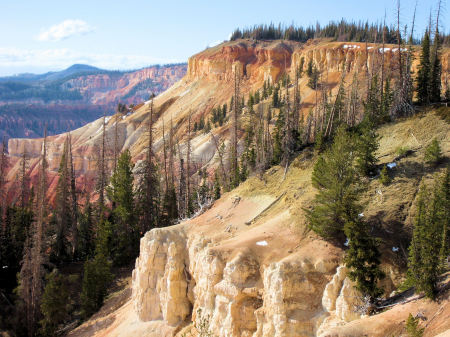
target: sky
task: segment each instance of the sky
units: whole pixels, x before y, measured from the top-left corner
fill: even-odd
[[[235,28],[247,27],[262,23],[308,25],[318,23],[323,24],[343,18],[357,21],[382,22],[386,10],[387,24],[396,22],[396,0],[288,0],[257,0],[208,0],[159,0],[107,0],[0,0],[0,77],[27,72],[39,73],[61,70],[75,63],[81,63],[114,70],[130,70],[154,64],[186,62],[190,56],[227,39]],[[422,34],[427,24],[430,11],[435,12],[438,0],[417,0],[416,31]],[[416,0],[401,0],[401,25],[411,24]],[[446,6],[448,0],[442,0],[444,9],[441,23],[448,21]],[[447,32],[450,27],[443,25],[442,29]]]

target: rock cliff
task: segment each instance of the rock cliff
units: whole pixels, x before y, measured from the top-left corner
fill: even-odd
[[[360,83],[366,83],[366,73],[378,73],[381,68],[381,46],[373,44],[349,43],[314,40],[304,44],[288,41],[257,41],[240,40],[226,43],[205,50],[189,59],[186,76],[155,98],[154,150],[157,155],[161,155],[163,126],[173,125],[174,136],[181,145],[181,151],[184,151],[187,132],[188,114],[192,114],[192,123],[197,122],[202,118],[206,121],[211,117],[211,109],[225,103],[229,105],[233,91],[234,71],[239,68],[241,95],[247,98],[250,91],[261,90],[264,80],[277,81],[285,71],[293,78],[301,59],[304,58],[304,70],[310,59],[321,72],[322,79],[332,93],[336,92],[343,70],[347,90],[349,90],[354,77],[359,78]],[[119,149],[130,149],[134,160],[139,160],[144,154],[149,105],[147,101],[130,114],[109,119],[106,128],[109,155],[113,154],[114,121],[118,120],[119,140]],[[101,145],[101,120],[97,120],[71,132],[72,136],[76,170],[80,184],[88,181],[86,188],[91,189],[95,166],[95,149]],[[193,160],[197,166],[201,165],[210,171],[219,164],[212,136],[201,131],[193,133],[192,146]],[[35,150],[40,148],[41,139],[26,140],[18,138],[10,140],[11,169],[8,177],[12,181],[17,174],[18,160],[25,143],[30,157],[35,158],[39,155]],[[305,118],[317,102],[317,92],[307,87],[308,79],[304,74],[299,83],[301,102],[300,112]],[[57,144],[50,151],[50,172],[57,172],[63,142],[67,134],[61,134],[48,139],[53,144]],[[87,77],[74,81],[73,85],[89,92],[91,86],[107,90],[109,80],[102,77]],[[385,45],[385,69],[393,69],[400,50],[392,45]],[[130,89],[135,80],[154,75],[153,70],[146,69],[130,74],[131,78],[123,79],[124,87]],[[226,121],[223,126],[214,126],[212,131],[220,142],[225,141],[228,137],[230,123]],[[443,67],[442,74],[447,74],[450,51],[446,49],[442,51]],[[93,95],[98,102],[117,93],[115,89],[99,96]],[[364,96],[366,85],[358,85],[360,97]],[[182,66],[177,70],[165,70],[169,72],[174,71],[174,76],[182,72]],[[10,196],[13,197],[14,187],[10,184]],[[35,159],[29,166],[33,168],[36,164]],[[264,110],[270,102],[262,103]],[[164,73],[157,75],[162,77],[171,75]],[[247,115],[244,108],[243,122]],[[53,195],[54,191],[50,188],[49,195]]]

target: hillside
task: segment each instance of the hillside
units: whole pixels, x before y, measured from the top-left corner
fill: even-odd
[[[0,78],[0,137],[14,138],[21,137],[32,138],[43,137],[44,123],[47,123],[49,134],[58,134],[78,128],[100,117],[104,114],[109,115],[113,113],[118,102],[129,104],[136,104],[148,98],[151,92],[157,94],[165,90],[181,78],[186,73],[186,66],[182,64],[174,65],[152,66],[133,71],[108,71],[86,65],[76,64],[64,70],[39,75],[25,74]]]
[[[237,40],[209,48],[189,59],[187,73],[181,80],[155,98],[154,151],[161,157],[162,142],[162,125],[166,124],[166,131],[172,124],[174,139],[180,143],[181,152],[184,153],[188,125],[188,114],[192,113],[192,123],[199,122],[202,118],[208,121],[212,115],[212,109],[227,103],[230,108],[230,99],[233,94],[234,70],[239,70],[241,96],[247,99],[249,93],[261,89],[265,81],[277,82],[285,72],[289,74],[291,79],[295,77],[295,71],[303,57],[305,69],[310,60],[321,72],[321,78],[325,87],[335,96],[344,69],[344,83],[349,97],[352,88],[357,88],[359,97],[364,97],[366,93],[367,74],[379,72],[381,65],[381,45],[368,44],[356,43],[330,42],[326,40],[312,40],[306,43],[287,41],[263,41]],[[130,149],[134,161],[141,159],[144,154],[150,105],[148,101],[133,113],[125,116],[109,119],[106,128],[108,153],[110,157],[113,152],[114,125],[116,118],[118,122],[118,148],[123,149]],[[75,158],[75,169],[79,178],[79,183],[85,185],[84,181],[92,182],[95,165],[95,149],[100,146],[102,120],[99,119],[72,132],[73,151]],[[202,166],[210,171],[218,166],[218,158],[212,136],[202,131],[198,131],[193,134],[192,145],[194,166]],[[37,158],[41,145],[42,139],[10,139],[8,147],[10,152],[12,168],[9,176],[11,180],[17,174],[18,160],[25,146],[31,158]],[[306,121],[309,112],[321,101],[320,93],[308,87],[308,76],[303,76],[299,81],[299,85],[301,100],[300,111]],[[57,171],[64,141],[67,134],[50,137],[50,172],[54,175]],[[392,45],[386,45],[384,56],[385,68],[394,67],[398,57],[398,48]],[[220,143],[225,142],[229,135],[229,116],[223,126],[215,125],[212,130]],[[442,57],[443,77],[449,68],[450,51],[444,48]],[[241,131],[251,119],[248,109],[243,110]],[[266,112],[272,100],[266,100],[258,105]],[[275,125],[277,108],[270,122],[270,129]],[[36,159],[32,159],[30,167],[35,168]],[[418,57],[414,58],[413,68],[416,67]],[[243,137],[245,133],[239,132],[239,138]],[[34,175],[38,172],[33,169],[30,174]],[[289,90],[293,96],[293,86]],[[242,149],[242,141],[238,145]],[[255,107],[255,111],[261,108]]]
[[[315,157],[311,149],[306,149],[294,160],[285,175],[284,168],[276,166],[267,171],[261,180],[254,176],[215,202],[212,208],[199,216],[172,227],[151,230],[141,239],[140,252],[132,278],[122,291],[111,295],[104,308],[89,320],[68,334],[72,337],[91,336],[196,336],[194,325],[205,324],[213,336],[336,336],[406,336],[405,321],[409,313],[423,315],[424,337],[447,336],[450,329],[449,278],[442,280],[444,288],[437,302],[415,297],[409,293],[404,294],[385,310],[370,317],[360,317],[353,309],[358,302],[342,261],[344,250],[343,242],[334,244],[323,240],[307,229],[304,209],[310,207],[315,191],[311,184],[311,174]],[[419,184],[423,177],[428,182],[436,171],[441,173],[450,160],[450,126],[444,119],[450,112],[443,107],[439,113],[429,110],[412,117],[382,126],[379,130],[380,146],[377,156],[380,166],[393,161],[396,165],[390,172],[392,183],[386,187],[373,178],[365,195],[366,207],[363,213],[375,233],[381,238],[382,267],[387,277],[381,282],[387,298],[404,281],[406,256],[404,239],[409,240]],[[425,149],[435,136],[440,142],[445,159],[440,166],[433,168],[423,165]],[[411,150],[410,155],[398,159],[396,151],[400,146]]]

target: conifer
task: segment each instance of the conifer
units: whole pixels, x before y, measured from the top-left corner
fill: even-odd
[[[377,282],[385,276],[380,269],[380,253],[377,247],[377,242],[369,233],[367,224],[358,216],[345,224],[344,231],[349,241],[348,248],[346,252],[345,263],[350,270],[348,275],[350,279],[354,281],[356,285],[356,289],[360,291],[364,296],[368,296],[371,303],[382,294],[382,290],[377,287]]]
[[[424,156],[425,162],[426,162],[433,165],[436,165],[440,163],[442,159],[442,153],[441,148],[439,142],[435,137],[430,144],[426,147],[425,154],[425,158]]]
[[[115,205],[112,214],[113,222],[111,255],[115,264],[122,265],[135,258],[138,253],[139,233],[137,226],[137,221],[134,197],[133,183],[134,179],[133,174],[133,165],[131,161],[131,155],[128,149],[121,153],[118,159],[117,169],[113,174],[111,178],[111,186],[108,190],[111,200]]]
[[[318,191],[313,202],[313,206],[312,210],[307,210],[307,215],[309,222],[310,228],[325,238],[334,238],[342,236],[345,224],[349,221],[355,219],[355,215],[360,213],[361,207],[358,203],[358,198],[362,190],[361,183],[354,165],[356,154],[352,137],[346,130],[344,126],[338,128],[333,144],[330,149],[324,152],[318,159],[314,167],[312,178],[313,185]]]
[[[428,29],[423,36],[422,42],[419,68],[417,78],[417,97],[419,104],[428,104],[430,101],[430,55],[430,41]]]

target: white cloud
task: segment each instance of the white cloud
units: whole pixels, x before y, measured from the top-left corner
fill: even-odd
[[[68,19],[56,25],[52,26],[48,29],[42,31],[37,37],[37,41],[58,41],[66,39],[72,36],[79,35],[83,35],[94,31],[94,27],[91,26],[84,21],[79,19],[71,20],[73,19]]]
[[[35,68],[56,70],[57,69],[63,69],[76,63],[82,63],[106,69],[111,69],[115,70],[122,69],[134,69],[144,67],[153,64],[160,64],[180,62],[180,60],[172,59],[162,59],[149,57],[145,55],[129,54],[107,54],[81,53],[67,48],[47,49],[30,49],[4,48],[0,47],[0,68],[9,69],[8,73],[13,72],[22,72],[27,69]]]

